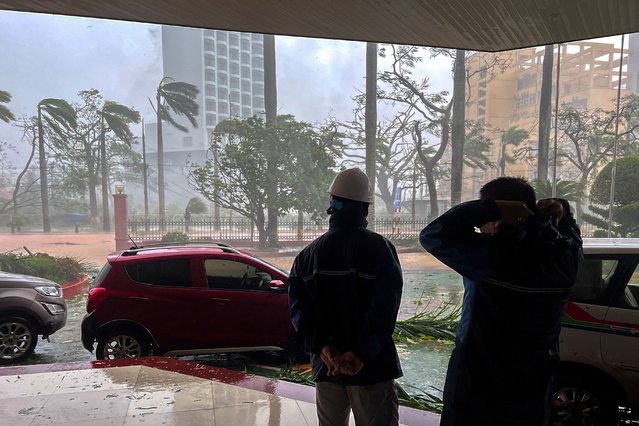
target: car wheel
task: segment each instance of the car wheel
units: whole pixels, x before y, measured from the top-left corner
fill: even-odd
[[[572,374],[557,376],[557,387],[552,399],[552,419],[550,424],[557,426],[578,425],[582,426],[597,425],[607,425],[616,424],[620,402],[615,389],[604,381],[598,379],[590,374]]]
[[[0,319],[0,364],[6,364],[19,361],[27,357],[32,354],[37,344],[38,335],[35,328],[28,320],[18,317],[5,317]]]
[[[136,332],[128,330],[117,330],[119,331],[110,332],[98,338],[98,343],[96,351],[96,358],[99,360],[109,360],[125,358],[132,358],[146,356],[150,354],[150,345],[147,339]]]

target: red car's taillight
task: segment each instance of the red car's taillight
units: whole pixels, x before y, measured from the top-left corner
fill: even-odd
[[[86,308],[88,313],[93,312],[107,297],[107,289],[100,287],[89,289]]]

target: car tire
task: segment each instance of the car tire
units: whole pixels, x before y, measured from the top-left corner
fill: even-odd
[[[608,381],[589,372],[574,372],[567,374],[559,374],[556,379],[556,391],[553,396],[552,401],[551,424],[558,426],[576,425],[593,426],[617,424],[619,404],[623,404],[616,388]]]
[[[26,319],[19,317],[2,317],[0,320],[0,365],[21,361],[32,354],[37,344],[38,336],[35,327]]]
[[[147,356],[150,354],[150,344],[148,339],[136,331],[120,329],[108,332],[98,337],[98,342],[96,350],[96,358],[99,360],[109,360],[127,358],[133,358]]]

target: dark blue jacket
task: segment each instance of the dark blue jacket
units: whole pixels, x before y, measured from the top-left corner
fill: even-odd
[[[330,381],[347,385],[369,385],[385,380],[394,379],[402,375],[397,353],[392,337],[401,299],[403,281],[398,256],[392,243],[380,235],[366,229],[366,221],[335,213],[331,216],[329,231],[308,245],[295,259],[289,278],[289,305],[292,321],[297,334],[298,341],[311,357],[314,381]],[[333,345],[342,353],[351,350],[364,362],[363,369],[355,376],[328,377],[326,368],[318,355],[324,345]]]
[[[499,220],[499,212],[493,200],[467,202],[454,207],[431,223],[421,232],[420,242],[427,251],[463,276],[464,288],[462,316],[445,383],[442,425],[545,425],[549,412],[553,372],[559,359],[558,342],[563,311],[576,277],[578,267],[583,257],[580,233],[566,202],[567,213],[555,228],[548,216],[537,214],[529,217],[526,222],[492,235],[478,233],[476,229],[488,222]]]

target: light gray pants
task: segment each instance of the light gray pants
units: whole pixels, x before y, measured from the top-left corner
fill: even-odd
[[[372,385],[360,386],[345,386],[329,382],[316,382],[316,400],[317,412],[320,426],[347,426],[349,422],[349,415],[352,408],[356,426],[397,426],[399,422],[399,406],[397,393],[392,379]]]

